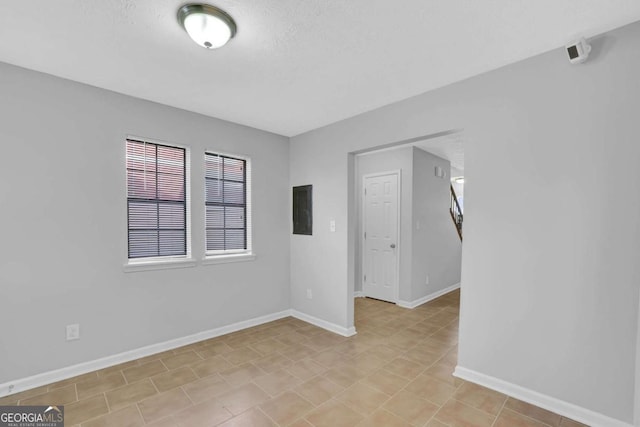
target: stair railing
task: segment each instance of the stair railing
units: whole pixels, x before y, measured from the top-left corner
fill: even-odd
[[[450,203],[450,213],[460,239],[462,242],[462,231],[463,215],[454,189],[452,185],[450,185],[451,202]]]

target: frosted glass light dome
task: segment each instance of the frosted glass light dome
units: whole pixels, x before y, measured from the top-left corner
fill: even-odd
[[[213,6],[202,4],[188,4],[179,9],[178,14],[178,20],[189,35],[197,44],[208,49],[214,49],[224,46],[235,35],[237,28],[235,23],[231,17],[223,11]]]

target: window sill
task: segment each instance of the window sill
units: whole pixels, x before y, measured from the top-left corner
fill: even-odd
[[[197,260],[190,258],[185,258],[181,259],[154,260],[146,261],[139,261],[129,262],[123,266],[124,272],[132,272],[145,271],[169,269],[195,267],[197,264]]]
[[[256,255],[252,253],[243,253],[239,254],[212,255],[205,256],[205,257],[202,261],[202,265],[209,265],[227,263],[239,262],[252,261],[256,259]]]

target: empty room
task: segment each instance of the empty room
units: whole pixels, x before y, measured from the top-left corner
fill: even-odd
[[[456,1],[216,0],[201,4],[173,0],[37,1],[0,3],[0,426],[57,427],[326,426],[515,427],[640,427],[640,193],[633,188],[640,180],[640,3],[632,0]]]

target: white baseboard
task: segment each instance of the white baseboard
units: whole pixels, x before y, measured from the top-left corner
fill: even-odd
[[[636,360],[636,371],[635,394],[635,398],[634,419],[636,427],[640,427],[640,315],[638,321],[637,339]]]
[[[318,318],[295,310],[291,310],[291,316],[329,331],[346,337],[350,337],[356,334],[355,327],[345,328],[335,324]]]
[[[354,298],[361,298],[365,297],[364,292],[362,291],[354,291]]]
[[[593,427],[634,427],[627,423],[587,409],[525,388],[457,365],[453,375],[464,380],[483,386],[558,414]]]
[[[441,290],[435,292],[413,301],[408,301],[398,300],[397,305],[404,308],[412,309],[417,307],[425,303],[435,299],[443,295],[459,288],[460,288],[460,282],[455,284]]]
[[[280,312],[258,317],[187,336],[147,346],[110,356],[39,374],[29,377],[8,382],[0,385],[0,397],[34,388],[80,375],[158,353],[216,337],[290,316],[292,310],[286,310]]]
[[[636,377],[637,376],[638,378],[636,383],[635,402],[636,400],[635,408],[635,412],[634,410],[635,415],[634,418],[636,427],[640,427],[640,364],[638,364]],[[640,339],[639,342],[640,344]]]

